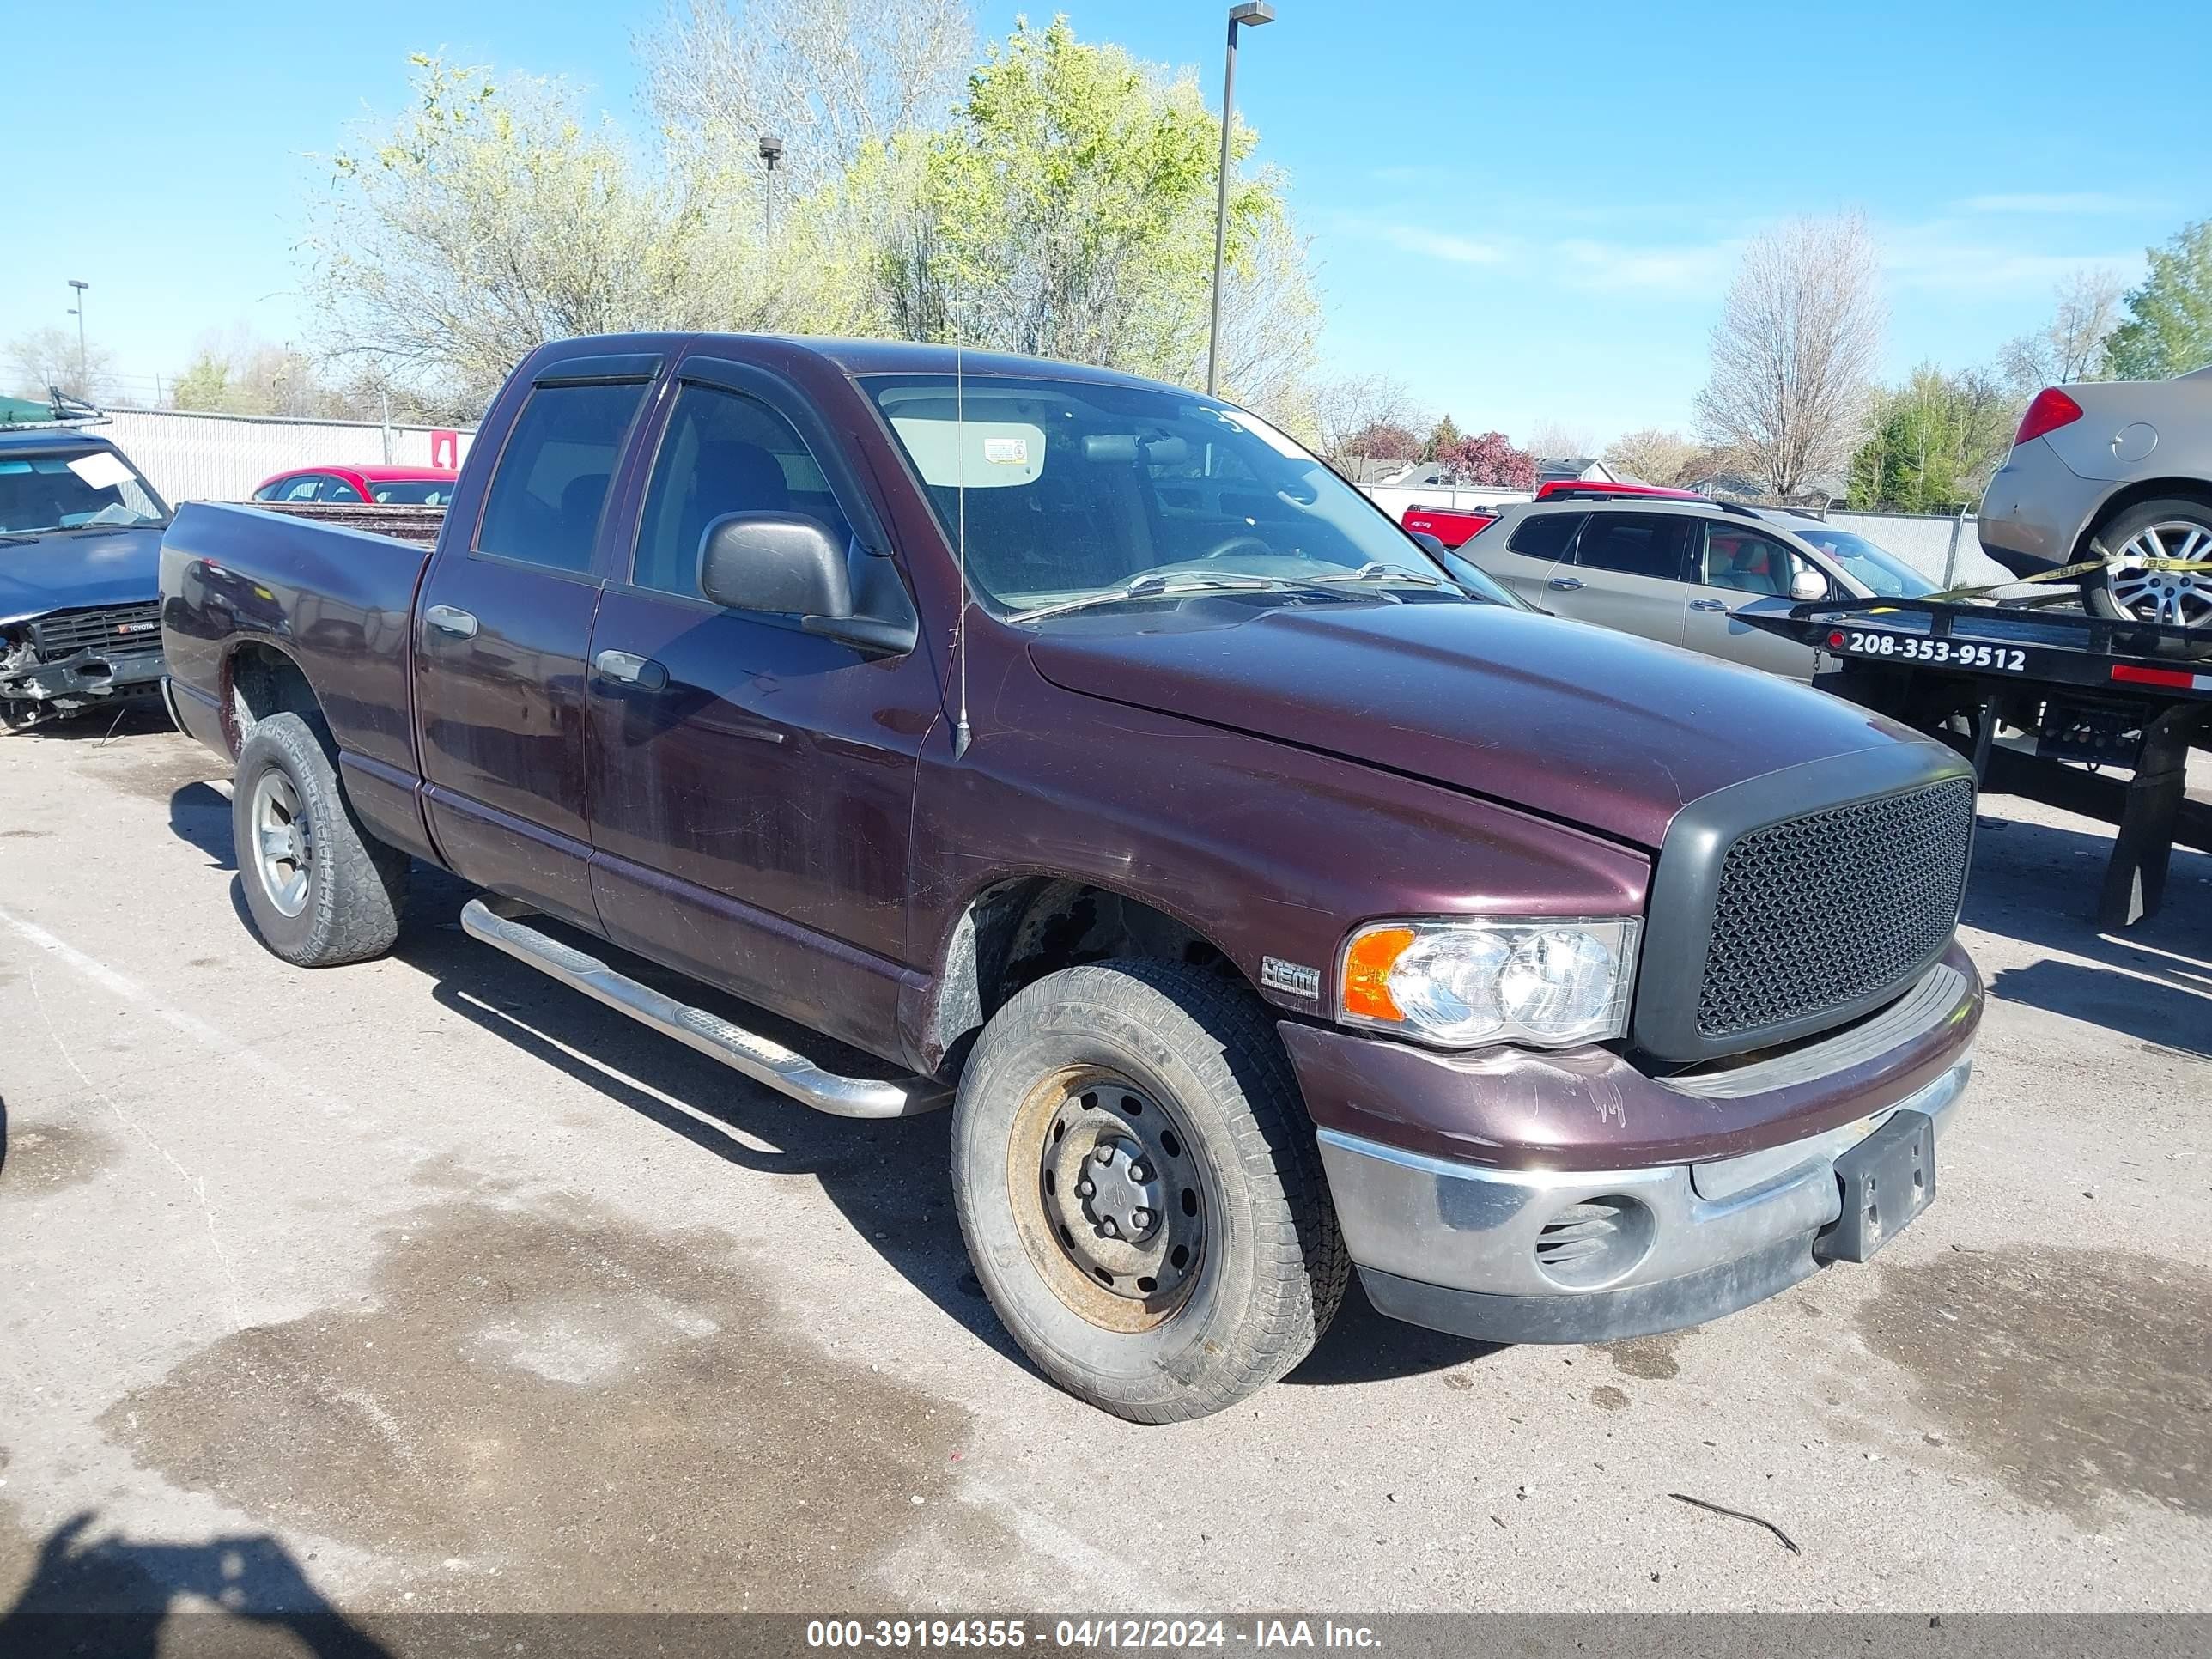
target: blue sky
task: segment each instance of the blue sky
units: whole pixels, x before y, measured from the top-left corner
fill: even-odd
[[[1261,135],[1261,158],[1288,170],[1293,205],[1313,239],[1327,305],[1322,352],[1335,373],[1389,372],[1468,428],[1559,423],[1602,441],[1643,423],[1687,425],[1711,322],[1741,240],[1791,213],[1863,210],[1881,247],[1890,319],[1885,368],[1977,363],[2049,313],[2053,283],[2084,265],[2139,271],[2144,246],[2212,212],[2212,147],[2130,93],[2142,70],[2208,44],[2201,0],[2147,0],[2116,13],[2045,3],[1861,0],[1852,7],[1720,3],[1547,8],[1278,0],[1279,22],[1244,38],[1237,104]],[[28,8],[9,25],[9,86],[76,90],[33,100],[73,130],[15,139],[0,281],[0,341],[67,316],[69,276],[92,281],[88,321],[137,385],[176,372],[204,332],[244,327],[273,339],[306,337],[293,252],[325,153],[366,112],[399,107],[410,50],[574,78],[621,120],[638,119],[633,36],[659,21],[660,0],[400,1],[308,14],[294,6],[83,3]],[[1164,0],[1070,0],[1075,28],[1158,62],[1193,65],[1218,97],[1224,4]],[[1016,6],[981,6],[986,32],[1009,27]]]

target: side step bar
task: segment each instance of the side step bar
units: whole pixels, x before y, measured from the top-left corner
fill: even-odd
[[[750,1078],[821,1112],[849,1119],[884,1119],[916,1115],[950,1104],[951,1090],[921,1076],[901,1081],[854,1078],[826,1072],[802,1055],[697,1007],[678,1001],[492,908],[507,902],[477,898],[465,903],[459,920],[466,933]]]

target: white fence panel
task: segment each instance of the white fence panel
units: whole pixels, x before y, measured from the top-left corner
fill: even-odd
[[[473,429],[241,416],[167,410],[115,410],[100,432],[118,444],[167,501],[244,501],[268,475],[298,467],[334,465],[456,465],[469,449]]]
[[[1976,519],[1971,514],[1961,520],[1954,516],[1832,510],[1826,516],[1827,523],[1859,534],[1893,554],[1936,583],[1952,585],[1977,585],[2012,580],[2009,573],[1986,556],[1980,548]]]

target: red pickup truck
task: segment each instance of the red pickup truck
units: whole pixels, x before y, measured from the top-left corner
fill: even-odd
[[[1953,935],[1971,849],[1972,778],[1952,753],[1834,699],[1542,614],[1463,580],[1297,446],[1250,415],[1195,393],[1094,369],[915,345],[651,335],[562,343],[534,351],[491,407],[434,549],[241,507],[186,506],[161,549],[162,630],[179,724],[236,762],[234,826],[245,906],[270,949],[307,967],[363,960],[394,943],[411,860],[444,866],[484,890],[462,913],[469,933],[813,1108],[862,1118],[951,1106],[951,1185],[968,1250],[994,1309],[1046,1375],[1109,1412],[1157,1422],[1218,1411],[1297,1365],[1329,1322],[1353,1266],[1385,1314],[1498,1340],[1585,1342],[1688,1325],[1744,1306],[1893,1237],[1933,1196],[1937,1132],[1965,1085],[1983,991]],[[628,952],[873,1055],[895,1076],[852,1076],[644,981]]]

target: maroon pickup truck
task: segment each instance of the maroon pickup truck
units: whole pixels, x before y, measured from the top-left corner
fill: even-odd
[[[1203,396],[1109,372],[926,346],[642,335],[564,343],[535,351],[489,410],[434,549],[244,507],[187,506],[163,542],[161,590],[171,704],[183,727],[235,761],[234,823],[245,903],[270,949],[307,967],[362,961],[392,945],[412,859],[483,888],[462,915],[468,933],[818,1110],[876,1118],[951,1105],[951,1186],[975,1271],[1006,1325],[1052,1380],[1114,1413],[1157,1422],[1218,1411],[1296,1366],[1331,1319],[1354,1265],[1379,1310],[1419,1324],[1505,1341],[1592,1342],[1692,1324],[1765,1298],[1835,1260],[1863,1260],[1933,1198],[1936,1133],[1966,1082],[1982,988],[1953,939],[1974,823],[1971,773],[1952,753],[1845,702],[1683,653],[1538,614],[1462,576],[1265,422]],[[853,1077],[650,985],[589,949],[593,938],[877,1057],[893,1077]]]

